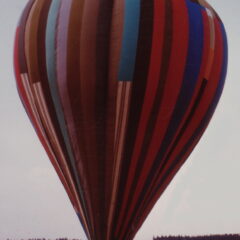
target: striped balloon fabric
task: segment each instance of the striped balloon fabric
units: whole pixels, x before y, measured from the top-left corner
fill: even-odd
[[[18,91],[27,113],[37,134],[61,180],[78,215],[88,239],[101,240],[128,240],[133,238],[156,202],[198,142],[213,114],[222,92],[226,74],[227,62],[227,42],[224,27],[216,12],[203,0],[29,0],[17,28],[15,44],[15,68]]]

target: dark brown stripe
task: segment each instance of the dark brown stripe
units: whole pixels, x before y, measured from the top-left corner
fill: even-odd
[[[98,232],[98,239],[106,239],[107,225],[107,219],[106,208],[107,210],[105,195],[106,197],[106,190],[108,183],[105,183],[105,176],[107,164],[111,168],[108,164],[113,164],[111,163],[106,163],[107,147],[109,152],[113,151],[113,147],[106,146],[107,138],[106,132],[107,126],[108,110],[108,92],[113,89],[109,89],[109,67],[110,45],[112,13],[113,5],[113,1],[105,0],[99,0],[99,9],[97,25],[96,44],[96,83],[95,110],[96,132],[96,150],[97,158],[96,158],[98,166],[98,181],[95,183],[98,190],[98,198],[99,202],[98,217],[99,228],[97,232]]]
[[[43,92],[45,101],[46,101],[50,116],[58,136],[61,141],[60,141],[61,146],[63,146],[63,141],[64,143],[62,136],[59,136],[60,131],[60,127],[59,127],[56,115],[53,102],[51,96],[49,87],[48,82],[46,64],[46,51],[45,42],[47,18],[49,10],[51,4],[51,0],[46,0],[43,7],[41,11],[38,25],[37,38],[38,43],[37,44],[37,51],[38,63],[39,73],[41,85],[43,88]]]
[[[221,86],[218,81],[218,84],[219,85],[216,85],[216,89],[212,90],[214,94],[213,98],[208,104],[206,103],[208,107],[200,122],[194,128],[191,136],[187,141],[182,149],[173,160],[170,167],[168,169],[164,174],[164,175],[161,182],[170,182],[174,175],[184,162],[190,154],[194,147],[200,139],[200,138],[208,124],[213,114],[214,110],[215,109],[220,96],[217,89],[222,89]],[[216,66],[220,69],[222,57],[220,52],[218,51],[222,51],[217,47],[215,49],[215,58],[213,66]],[[218,73],[215,67],[212,70],[212,74],[211,78],[212,78],[209,82],[209,84],[217,84],[217,83],[213,83],[210,81],[214,81],[218,80]],[[195,104],[200,104],[202,95],[206,86],[203,86],[207,84],[207,80],[204,79],[204,83],[203,81],[201,88],[201,91],[198,96],[198,103]],[[216,44],[220,42],[216,37]],[[190,117],[192,118],[195,114],[193,112]],[[158,186],[159,188],[162,186]],[[197,105],[196,108],[197,110]],[[194,112],[196,111],[195,109]]]
[[[41,10],[40,16],[38,24],[37,37],[37,50],[36,48],[38,61],[39,79],[43,88],[44,99],[45,99],[51,119],[55,128],[57,134],[60,141],[61,146],[64,146],[64,143],[58,123],[54,106],[51,96],[49,87],[48,82],[46,64],[46,51],[45,42],[47,19],[48,14],[51,3],[51,0],[45,0],[43,7]],[[58,155],[54,148],[52,146],[52,149],[56,157]],[[48,132],[45,133],[48,135],[48,139],[52,139]]]
[[[189,0],[192,2],[196,3],[200,5],[198,0]]]
[[[165,165],[164,163],[161,169],[163,169],[171,155],[173,151],[174,151],[180,140],[187,127],[191,121],[199,105],[202,98],[203,94],[209,80],[203,79],[202,83],[195,101],[193,106],[189,114],[189,115],[184,124],[175,141],[172,148],[168,154],[166,158]]]
[[[151,185],[153,189],[154,188],[154,184],[157,184],[156,179],[159,175],[167,163],[168,159],[164,158],[167,148],[170,144],[172,139],[176,134],[177,128],[179,128],[180,121],[186,113],[188,105],[190,104],[190,95],[183,105],[182,106],[183,106],[183,110],[177,110],[181,109],[181,105],[179,105],[180,107],[178,108],[178,105],[176,105],[173,113],[166,133],[164,138],[163,139],[160,150],[159,149],[158,155],[152,166],[149,176],[146,182],[146,186],[144,187],[143,192],[145,191],[150,192],[149,185]],[[184,83],[185,85],[185,89],[189,89],[191,84],[186,85],[183,80],[183,82],[182,89],[181,88],[180,94],[178,98],[177,104],[184,102],[180,99],[184,99],[184,96],[187,96],[182,91],[184,88]],[[194,89],[192,85],[191,96],[193,96],[193,92],[198,78],[200,80],[198,76],[195,76],[195,82]],[[194,65],[198,67],[198,71],[200,71],[201,66],[201,62],[199,61],[198,65]],[[179,114],[175,114],[180,112],[181,119],[177,120]],[[177,125],[175,122],[175,127],[170,123],[178,121]],[[202,60],[202,54],[201,54],[197,57]],[[149,194],[147,199],[150,201]],[[203,91],[205,88],[203,83],[203,85]],[[157,171],[156,173],[156,169],[160,169]],[[190,27],[190,32],[191,30],[191,25]],[[146,199],[146,203],[147,205],[147,201]],[[199,95],[196,96],[199,97]],[[186,106],[184,106],[185,103]]]
[[[146,131],[146,133],[143,144],[142,145],[142,149],[138,163],[136,173],[135,180],[132,187],[133,192],[136,187],[136,185],[140,174],[142,170],[143,164],[147,154],[154,130],[156,123],[158,115],[159,110],[161,106],[164,89],[167,78],[167,76],[169,65],[170,58],[171,54],[172,38],[172,30],[173,32],[172,23],[172,5],[171,0],[165,0],[165,6],[166,10],[165,23],[166,23],[165,27],[164,36],[165,36],[163,46],[163,52],[161,58],[162,58],[161,73],[157,91],[157,93],[151,113],[150,117]]]
[[[165,0],[165,23],[164,36],[165,36],[163,44],[163,50],[161,58],[162,58],[161,71],[157,90],[157,94],[155,98],[154,104],[151,111],[150,117],[146,131],[146,132],[142,146],[141,152],[137,167],[136,172],[133,183],[131,189],[131,194],[129,198],[128,202],[131,203],[137,184],[147,154],[153,133],[156,123],[159,110],[161,106],[164,89],[167,78],[168,69],[169,67],[169,63],[171,54],[172,40],[173,30],[172,23],[173,25],[172,6],[172,0]],[[130,221],[133,223],[136,213],[143,198],[145,191],[143,190],[139,199],[138,203],[135,207],[134,212]]]
[[[31,62],[31,66],[34,66],[35,71],[33,77],[33,69],[31,69],[30,74],[30,79],[31,83],[40,82],[43,89],[44,99],[46,102],[47,108],[57,136],[64,154],[67,159],[67,154],[64,143],[58,123],[53,102],[51,97],[50,90],[48,85],[46,65],[46,58],[45,39],[47,20],[49,9],[51,4],[51,0],[44,0],[41,2],[36,2],[38,9],[34,5],[37,16],[32,16],[31,20],[30,25],[28,40],[28,45],[27,45],[29,53],[29,61]],[[73,192],[73,186],[71,183],[69,175],[66,175],[66,171],[65,164],[61,160],[59,151],[55,148],[53,137],[50,132],[46,131],[47,127],[40,114],[41,121],[44,126],[45,130],[46,136],[53,152],[54,156],[56,156],[57,161],[61,169],[64,174],[69,188],[74,197],[76,197]],[[40,110],[41,107],[37,102],[37,106]],[[73,206],[76,202],[76,198],[74,198]],[[32,44],[32,48],[30,48],[30,44]]]
[[[53,101],[51,95],[48,83],[47,73],[46,62],[46,49],[45,42],[46,32],[46,28],[48,16],[48,14],[52,0],[45,0],[44,6],[42,10],[41,11],[38,28],[38,38],[37,36],[38,42],[37,47],[38,47],[37,51],[38,51],[37,55],[38,55],[39,70],[40,70],[39,74],[41,74],[41,82],[43,89],[44,97],[47,105],[51,120],[53,123],[54,128],[62,150],[68,165],[71,175],[71,176],[76,187],[76,180],[74,176],[73,171],[72,165],[69,158],[65,144],[63,136],[62,136],[60,127],[58,123],[57,117]],[[52,148],[53,151],[56,157],[59,155],[54,148]],[[58,161],[59,165],[60,163],[61,168],[63,168],[63,163],[62,163]],[[68,183],[69,185],[71,190],[74,191],[73,190],[71,186],[68,179]],[[51,138],[47,132],[48,138]],[[77,195],[81,196],[79,193]]]
[[[116,214],[113,226],[116,228],[119,214],[119,207],[121,206],[123,199],[130,162],[138,128],[138,124],[141,114],[144,98],[146,86],[150,60],[152,39],[153,27],[153,0],[147,1],[143,0],[141,4],[141,11],[139,29],[139,37],[138,41],[137,52],[134,77],[132,84],[132,93],[130,103],[130,108],[128,124],[126,134],[126,141],[124,145],[123,161],[121,168],[120,181],[117,206],[116,207]],[[116,236],[117,239],[120,236]]]
[[[84,140],[84,135],[82,134],[81,127],[82,114],[80,114],[81,104],[82,106],[80,95],[80,68],[79,70],[80,62],[80,39],[82,18],[82,14],[78,14],[81,10],[83,2],[77,0],[73,0],[72,2],[70,15],[68,29],[67,60],[67,85],[68,95],[70,99],[71,108],[73,113],[73,120],[76,127],[75,131],[77,138],[77,145],[83,152],[82,148]],[[75,160],[78,161],[78,159]]]
[[[84,1],[74,0],[72,2],[69,22],[68,29],[67,63],[67,88],[69,92],[69,96],[71,105],[71,108],[73,112],[73,118],[77,140],[76,138],[78,148],[79,148],[82,156],[85,156],[85,140],[82,128],[82,115],[80,111],[82,105],[81,101],[80,92],[81,87],[80,71],[80,41],[82,21],[82,12]],[[83,191],[80,194],[79,189],[77,189],[87,222],[90,230],[90,234],[94,233],[93,227],[90,221],[90,209],[88,205],[93,203],[86,202],[86,195],[90,193]],[[74,182],[77,187],[76,178],[77,176],[81,184],[81,175],[75,176],[71,167],[71,173],[74,178]],[[86,164],[87,159],[83,157],[82,159],[75,159],[77,168],[78,161],[80,160],[84,162],[83,166],[84,165],[89,166]],[[69,166],[72,166],[72,165],[69,160]],[[84,199],[81,199],[82,194]],[[82,168],[81,171],[85,171]]]
[[[174,151],[186,129],[193,117],[200,103],[207,85],[208,81],[205,79],[203,79],[202,83],[195,101],[193,106],[189,114],[189,115],[184,124],[175,141],[171,150],[168,154],[165,162],[161,168],[160,172],[157,174],[159,175],[162,173],[161,172],[164,168],[168,160],[171,156],[172,152]],[[155,181],[154,187],[150,192],[150,193],[147,199],[146,198],[143,204],[143,210],[144,212],[147,207],[148,203],[157,193],[157,190],[158,192],[160,186]],[[174,161],[173,163],[164,175],[163,179],[161,181],[161,187],[165,182],[166,180],[179,163],[178,161]]]

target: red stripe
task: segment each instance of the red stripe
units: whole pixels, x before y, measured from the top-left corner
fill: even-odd
[[[216,33],[215,44],[216,44],[214,61],[211,73],[208,84],[204,93],[201,101],[197,110],[194,115],[194,116],[180,142],[180,144],[176,149],[169,162],[169,164],[170,164],[172,160],[176,157],[193,133],[199,125],[201,121],[204,117],[212,101],[216,91],[221,75],[221,70],[223,59],[223,42],[221,30],[218,22],[215,17],[214,23],[215,21],[215,27]],[[166,168],[168,167],[167,165]]]
[[[149,74],[144,101],[141,117],[139,125],[135,144],[133,154],[131,161],[130,168],[128,175],[128,181],[127,179],[126,189],[123,201],[123,203],[119,219],[119,222],[121,222],[127,205],[127,201],[135,173],[136,168],[138,159],[140,154],[143,142],[148,121],[149,117],[156,93],[160,71],[161,62],[162,58],[159,56],[162,56],[163,33],[164,31],[164,19],[165,21],[164,14],[165,14],[164,9],[164,1],[155,1],[156,3],[154,10],[160,14],[154,14],[154,24],[152,45],[152,49],[150,67]],[[120,223],[117,226],[117,232],[119,231]]]
[[[154,25],[152,45],[152,49],[150,67],[145,97],[140,121],[132,158],[131,161],[130,169],[128,174],[128,178],[124,195],[124,198],[121,211],[119,218],[119,222],[122,222],[125,210],[127,205],[127,201],[135,173],[137,163],[141,150],[149,117],[151,112],[151,108],[153,104],[155,98],[159,77],[160,73],[160,69],[162,58],[159,56],[162,56],[162,47],[164,36],[163,36],[165,21],[164,1],[155,0],[154,12],[159,14],[154,14]],[[118,224],[116,232],[118,232],[120,224]]]
[[[172,148],[173,147],[175,147],[175,139],[176,139],[184,124],[191,111],[200,88],[204,77],[205,69],[208,61],[208,56],[210,48],[210,42],[209,25],[208,18],[205,11],[204,12],[203,16],[204,34],[204,39],[203,56],[202,63],[199,76],[194,92],[192,99],[187,111],[182,120],[171,143],[164,156],[164,161],[168,161],[167,165],[172,164],[170,163],[172,162],[165,158],[167,157],[169,152]],[[149,194],[154,188],[154,186],[161,180],[159,180],[162,176],[159,172],[157,176],[156,176],[154,181],[149,188]],[[163,166],[161,165],[160,167],[159,165],[159,169]]]
[[[204,77],[205,70],[207,66],[210,48],[210,33],[208,15],[207,17],[206,11],[202,11],[203,15],[203,19],[204,35],[203,52],[202,63],[199,76],[194,92],[193,96],[188,108],[176,133],[175,137],[170,145],[168,150],[171,149],[175,139],[180,131],[190,112],[193,106],[198,93],[202,83],[202,81]]]
[[[168,150],[166,151],[165,158],[168,154],[168,153],[175,143],[175,140],[183,126],[186,120],[190,113],[195,101],[203,80],[206,67],[207,67],[208,60],[210,48],[210,35],[209,22],[208,17],[206,11],[202,11],[203,17],[204,36],[203,43],[203,52],[202,63],[199,76],[194,92],[192,99],[186,112],[177,130],[173,140],[169,146]]]
[[[184,123],[194,103],[194,101],[201,85],[202,80],[204,76],[203,75],[205,71],[205,66],[206,66],[209,48],[210,39],[209,36],[209,29],[208,20],[206,15],[204,15],[204,36],[205,36],[204,40],[204,44],[203,63],[201,69],[200,77],[199,77],[197,85],[195,91],[193,99],[190,106],[188,110],[188,114],[185,115],[184,120],[184,121],[182,121],[180,128],[178,129],[178,133]],[[149,190],[149,194],[154,191],[156,185],[160,182],[162,177],[163,177],[164,173],[160,173],[157,178],[155,178],[154,184],[151,185]],[[167,170],[174,160],[175,158],[168,160],[167,164],[164,169]],[[175,138],[177,136],[176,134]],[[167,156],[166,154],[165,156]]]
[[[20,31],[20,27],[17,27],[16,33],[15,35],[14,52],[14,65],[15,75],[18,91],[25,108],[25,109],[27,113],[32,120],[33,116],[33,113],[31,113],[30,108],[30,106],[28,102],[27,101],[27,96],[24,90],[24,88],[22,82],[20,69],[19,60],[19,41],[20,41],[19,37]]]
[[[194,101],[196,97],[202,82],[204,70],[205,70],[204,66],[206,65],[208,55],[210,38],[209,35],[209,28],[208,19],[205,13],[204,22],[204,29],[206,30],[204,33],[204,42],[203,59],[203,63],[201,71],[195,90],[194,95],[191,102],[187,112],[182,121],[168,150],[167,152],[166,150],[165,156],[167,156],[168,151],[170,150],[174,142],[174,141],[182,127],[194,103]],[[144,200],[145,205],[147,205],[147,201],[151,201],[148,196],[150,196],[151,192],[154,191],[154,190],[157,185],[161,180],[162,174],[160,175],[158,174],[153,181],[149,187],[148,191],[146,195],[147,196]],[[159,168],[160,169],[162,165],[160,165]],[[167,186],[166,184],[165,188]],[[138,209],[141,210],[141,208]]]
[[[20,70],[19,59],[19,50],[20,52],[19,45],[18,45],[20,40],[19,38],[19,34],[20,30],[18,26],[16,33],[14,48],[14,65],[16,81],[19,93],[19,94],[24,105],[26,111],[30,119],[38,137],[44,148],[57,173],[58,173],[60,179],[73,205],[80,212],[69,188],[65,178],[62,173],[62,172],[57,164],[53,155],[52,155],[50,150],[45,140],[40,131],[38,122],[35,118],[33,113],[25,91],[24,88],[22,81]]]
[[[218,83],[220,79],[222,62],[223,62],[223,41],[220,26],[217,20],[215,18],[216,37],[215,43],[216,45],[215,53],[214,62],[211,74],[209,81],[209,84],[206,89],[204,94],[203,99],[198,108],[195,114],[193,119],[190,124],[182,138],[181,142],[177,147],[170,159],[164,170],[163,174],[166,172],[172,162],[177,156],[181,151],[187,142],[199,125],[201,121],[205,115],[208,108],[212,101],[215,94]],[[181,160],[170,174],[156,194],[152,199],[151,202],[141,214],[146,216],[152,208],[150,206],[154,205],[162,193],[173,178],[186,159],[190,154],[195,146],[198,142],[205,129],[204,129],[198,137],[194,141],[186,153]],[[158,179],[158,182],[162,180]]]
[[[143,170],[139,178],[139,180],[134,196],[128,216],[130,215],[136,206],[139,196],[146,181],[148,175],[156,156],[160,146],[166,130],[177,99],[179,90],[181,87],[182,79],[183,81],[184,68],[187,55],[188,43],[188,14],[185,2],[176,0],[172,1],[173,13],[173,34],[172,51],[169,65],[169,69],[166,83],[164,93],[162,105],[160,107],[158,114],[157,122],[155,127],[154,132],[144,165]],[[181,47],[179,47],[179,43],[181,43]],[[161,107],[163,106],[167,106],[167,108]]]

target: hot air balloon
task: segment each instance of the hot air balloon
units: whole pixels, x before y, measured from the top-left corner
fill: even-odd
[[[128,240],[133,238],[158,199],[186,160],[203,134],[213,114],[223,89],[227,66],[227,40],[223,24],[214,10],[205,0],[29,0],[19,22],[16,33],[14,59],[17,86],[19,94],[30,120],[60,179],[78,216],[88,238],[94,240]]]

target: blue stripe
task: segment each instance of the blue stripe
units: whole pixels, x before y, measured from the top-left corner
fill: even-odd
[[[192,98],[196,85],[199,75],[202,61],[203,47],[203,36],[204,32],[203,25],[202,12],[201,14],[202,7],[197,4],[187,0],[187,5],[189,17],[189,42],[188,53],[183,81],[179,96],[177,100],[175,108],[172,116],[165,136],[160,150],[157,157],[159,163],[162,158],[165,152],[177,130],[184,116]]]
[[[199,126],[194,133],[188,142],[179,156],[176,160],[176,161],[180,161],[181,159],[186,153],[194,141],[199,137],[201,133],[207,126],[210,120],[213,115],[221,96],[223,90],[227,72],[228,58],[228,48],[226,32],[222,23],[220,23],[221,25],[221,29],[223,40],[223,61],[221,73],[221,77],[212,102],[208,109],[207,113],[206,114],[202,120]]]
[[[87,234],[88,232],[84,224],[83,225],[83,221],[81,215],[77,212],[76,211],[77,216],[84,231],[85,235],[89,236]]]
[[[87,212],[86,204],[85,204],[83,191],[79,180],[78,175],[75,164],[75,159],[72,150],[69,138],[63,111],[58,91],[57,79],[56,66],[56,50],[55,41],[57,26],[57,20],[61,3],[61,1],[57,0],[53,0],[49,11],[47,23],[45,43],[46,43],[46,60],[48,79],[49,86],[56,113],[57,117],[67,150],[70,160],[73,171],[74,177],[76,181],[78,190],[79,190],[81,200],[86,214]]]
[[[56,101],[57,91],[56,78],[56,74],[55,63],[56,65],[55,56],[55,39],[56,25],[58,13],[61,1],[55,0],[53,0],[49,11],[47,24],[46,33],[46,55],[47,71],[49,84],[53,98],[56,109],[60,108],[59,107],[59,102]]]
[[[53,0],[50,8],[48,17],[46,33],[46,57],[47,69],[48,79],[50,90],[54,105],[57,116],[58,122],[60,126],[61,132],[63,136],[70,160],[75,173],[75,177],[78,181],[77,173],[75,169],[75,162],[71,147],[67,129],[66,128],[66,124],[62,107],[61,102],[58,91],[57,79],[56,66],[56,50],[55,41],[57,25],[58,12],[61,4],[61,1],[57,0]]]
[[[118,78],[121,81],[132,81],[134,73],[135,64],[137,48],[138,36],[139,30],[140,8],[140,0],[125,0],[125,8],[124,25],[123,38],[120,63],[120,68]]]
[[[206,114],[200,123],[198,127],[186,144],[180,153],[171,165],[162,179],[160,184],[154,189],[156,190],[152,192],[150,197],[155,195],[154,194],[160,189],[162,185],[166,180],[170,173],[172,173],[174,169],[176,169],[177,164],[179,164],[182,159],[187,152],[190,148],[195,140],[199,137],[202,132],[207,126],[215,110],[221,96],[223,89],[227,72],[228,56],[228,49],[227,38],[225,30],[223,25],[221,22],[221,28],[223,39],[224,50],[223,57],[223,61],[221,73],[221,77],[214,96],[213,100],[208,109]],[[181,166],[178,167],[182,166],[183,163],[181,163]]]
[[[224,50],[223,57],[223,61],[221,73],[221,77],[214,96],[213,100],[210,105],[208,109],[206,114],[200,123],[198,127],[186,144],[180,153],[167,171],[162,180],[162,181],[155,190],[152,194],[157,192],[157,190],[161,187],[163,182],[165,182],[166,179],[169,175],[176,167],[180,162],[184,156],[190,148],[195,140],[199,137],[202,132],[207,126],[210,120],[213,115],[218,103],[222,93],[224,85],[227,72],[228,56],[228,49],[227,38],[225,30],[223,24],[221,24],[221,28],[223,39]]]

